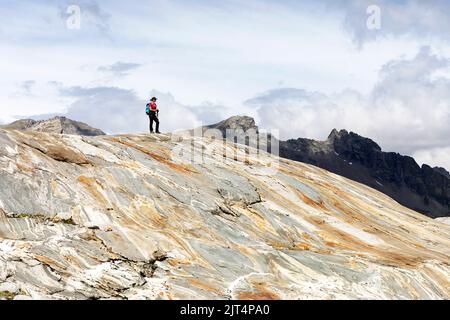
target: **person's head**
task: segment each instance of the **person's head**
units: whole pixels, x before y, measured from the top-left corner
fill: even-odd
[[[157,98],[156,97],[152,97],[151,101],[154,102],[158,101],[157,100]]]

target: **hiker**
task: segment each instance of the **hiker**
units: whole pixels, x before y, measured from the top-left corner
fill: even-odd
[[[153,128],[153,122],[157,123],[156,124],[156,133],[160,135],[159,128],[159,118],[158,120],[159,111],[156,103],[157,99],[156,97],[153,97],[150,101],[146,106],[146,112],[149,117],[150,123],[150,133],[154,133]]]

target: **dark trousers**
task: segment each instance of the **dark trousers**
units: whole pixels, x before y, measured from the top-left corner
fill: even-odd
[[[150,123],[150,132],[153,133],[153,122],[157,123],[156,124],[156,132],[159,132],[159,121],[157,113],[153,111],[150,111],[149,117]]]

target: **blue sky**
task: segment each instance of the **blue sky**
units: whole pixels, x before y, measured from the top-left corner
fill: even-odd
[[[0,0],[0,71],[0,123],[23,117],[39,117],[60,113],[85,121],[110,133],[143,132],[148,126],[142,106],[151,95],[159,95],[164,131],[171,131],[213,122],[235,114],[246,114],[256,117],[261,127],[280,129],[281,138],[308,137],[323,140],[333,128],[344,128],[373,138],[386,150],[412,155],[421,163],[425,162],[450,168],[450,78],[449,59],[450,1],[325,0],[319,1],[210,1],[190,0],[126,1],[74,0],[12,1]],[[381,8],[381,30],[369,30],[366,23],[368,6],[374,4]],[[66,23],[70,16],[66,11],[69,5],[78,5],[81,11],[80,30],[68,29]]]

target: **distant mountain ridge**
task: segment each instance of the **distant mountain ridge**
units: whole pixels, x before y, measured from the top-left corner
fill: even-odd
[[[450,178],[450,174],[445,168],[439,167],[434,167],[433,169],[449,178]]]
[[[254,119],[254,118],[246,116],[234,116],[230,118],[222,121],[216,124],[210,125],[203,128],[208,129],[216,129],[221,131],[224,135],[225,138],[226,129],[236,130],[240,130],[247,131],[252,129],[257,130],[258,130],[258,128]]]
[[[46,120],[22,119],[0,127],[4,129],[19,130],[27,130],[39,132],[55,133],[62,134],[67,134],[89,136],[95,136],[106,135],[102,130],[94,128],[82,122],[72,120],[68,118],[59,116]]]
[[[427,165],[420,167],[412,157],[406,156],[391,152],[383,152],[380,146],[370,139],[361,136],[355,133],[344,130],[339,131],[335,129],[330,134],[326,141],[321,141],[302,138],[279,141],[281,157],[314,165],[366,185],[384,193],[403,205],[433,218],[450,216],[450,173],[443,168],[433,168]],[[225,130],[238,128],[246,131],[250,129],[259,130],[253,118],[247,117],[233,117],[219,123],[205,127],[209,129],[218,129],[225,135]]]

